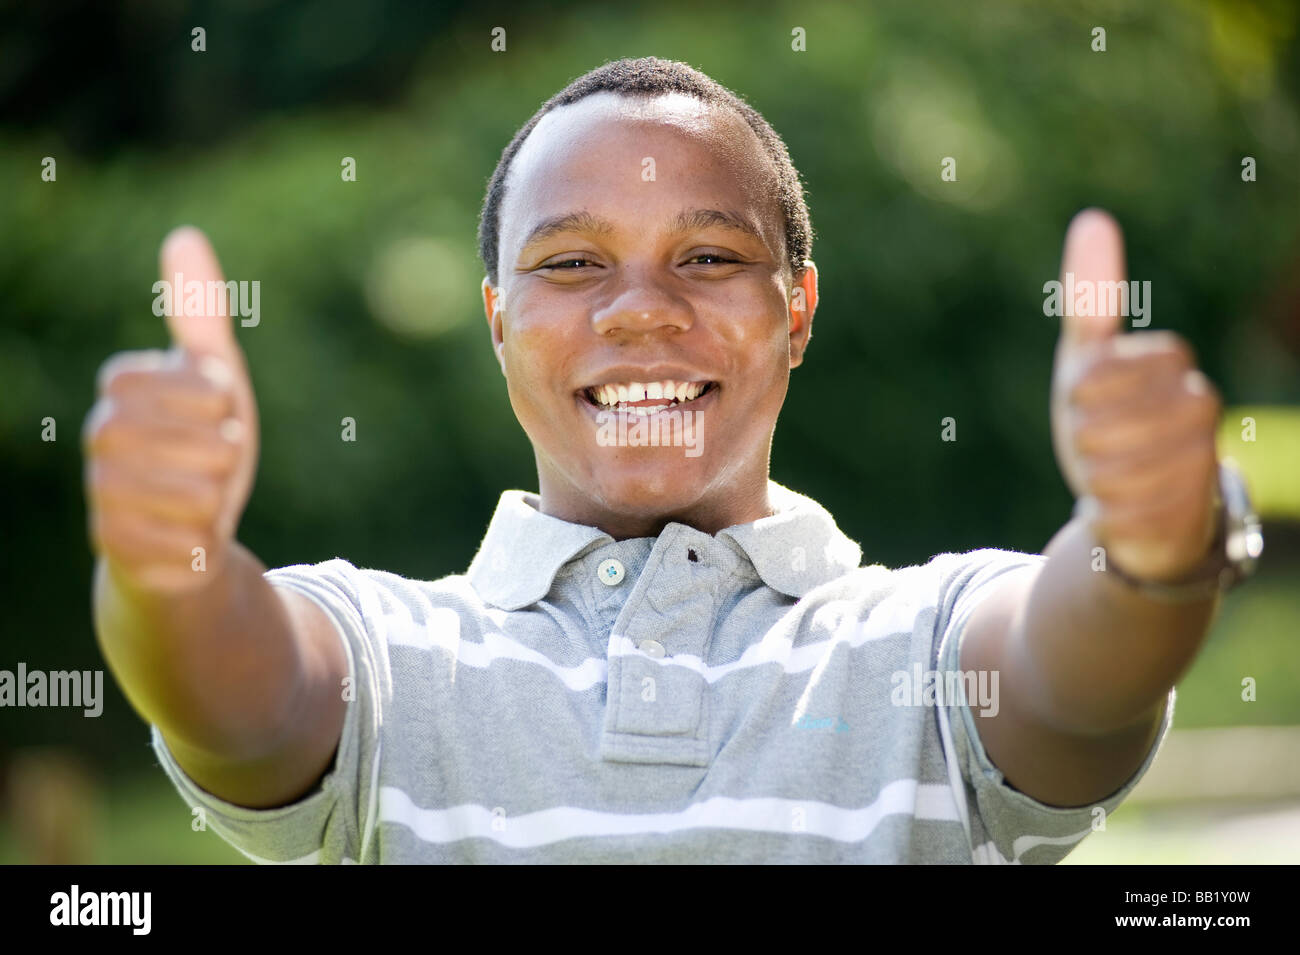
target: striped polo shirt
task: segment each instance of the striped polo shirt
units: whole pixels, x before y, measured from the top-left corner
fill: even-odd
[[[710,534],[672,522],[656,537],[616,541],[600,530],[542,514],[536,494],[505,491],[467,573],[419,582],[339,560],[268,570],[267,580],[314,600],[334,623],[347,654],[346,717],[334,763],[315,789],[293,804],[262,810],[237,806],[203,791],[181,770],[156,727],[151,728],[156,757],[188,805],[203,808],[208,826],[253,861],[281,863],[884,863],[1057,862],[1121,802],[1152,762],[1173,717],[1172,689],[1159,734],[1139,770],[1117,793],[1091,807],[1051,808],[1012,788],[985,754],[976,725],[997,710],[996,675],[959,672],[959,644],[966,620],[1003,574],[1046,558],[1001,550],[939,555],[923,565],[897,569],[861,565],[861,551],[817,502],[771,482],[772,516]]]

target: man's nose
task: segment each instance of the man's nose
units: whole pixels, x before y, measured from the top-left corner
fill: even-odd
[[[653,277],[642,273],[627,275],[620,279],[612,299],[594,310],[591,319],[594,330],[600,335],[641,334],[667,329],[686,331],[693,325],[694,317],[692,306]]]

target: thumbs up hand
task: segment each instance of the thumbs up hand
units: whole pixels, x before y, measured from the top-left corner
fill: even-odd
[[[1157,581],[1172,581],[1194,568],[1206,554],[1214,532],[1214,505],[1217,486],[1216,425],[1221,406],[1216,390],[1197,368],[1192,350],[1180,336],[1162,331],[1121,334],[1120,295],[1112,301],[1103,284],[1127,280],[1120,228],[1108,214],[1092,209],[1077,214],[1067,232],[1062,264],[1062,285],[1081,291],[1091,282],[1093,308],[1076,309],[1067,301],[1055,357],[1051,405],[1053,439],[1058,465],[1075,496],[1084,500],[1095,538],[1118,567],[1134,577]]]
[[[97,401],[88,416],[83,432],[90,531],[94,547],[120,579],[139,590],[171,595],[198,589],[215,577],[225,559],[250,492],[257,460],[258,426],[254,395],[227,305],[208,315],[206,309],[227,299],[208,293],[223,277],[211,245],[199,230],[186,227],[171,232],[160,253],[162,280],[171,285],[171,309],[166,318],[173,345],[171,351],[139,351],[115,354],[99,369]],[[203,296],[186,296],[185,286],[202,282]]]

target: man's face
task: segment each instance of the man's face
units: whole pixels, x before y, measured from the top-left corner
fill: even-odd
[[[514,159],[501,212],[498,297],[485,281],[485,304],[513,409],[535,448],[543,510],[563,519],[602,526],[617,536],[653,535],[667,518],[719,528],[764,516],[745,512],[756,495],[765,503],[770,442],[792,368],[801,361],[816,300],[815,270],[809,269],[792,309],[792,280],[785,262],[784,226],[775,191],[775,174],[756,136],[739,116],[683,95],[635,98],[603,93],[551,112],[541,120]],[[660,445],[647,444],[654,429]]]

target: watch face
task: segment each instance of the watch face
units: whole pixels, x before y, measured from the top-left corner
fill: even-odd
[[[1261,526],[1251,515],[1251,519],[1243,521],[1241,526],[1234,528],[1229,534],[1226,541],[1227,555],[1230,561],[1241,566],[1244,573],[1251,572],[1263,549],[1263,539]]]
[[[1220,463],[1220,491],[1225,511],[1226,533],[1225,544],[1226,556],[1242,576],[1252,573],[1263,548],[1262,529],[1257,517],[1253,512],[1244,480],[1233,462],[1225,461]]]

